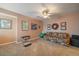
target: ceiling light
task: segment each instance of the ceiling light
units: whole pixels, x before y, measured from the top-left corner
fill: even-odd
[[[45,16],[47,16],[49,12],[49,11],[50,10],[46,9],[42,11],[42,14]]]
[[[46,18],[49,16],[49,9],[44,9],[42,12],[42,13],[45,19]]]

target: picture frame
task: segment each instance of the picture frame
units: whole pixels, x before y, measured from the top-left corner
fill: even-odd
[[[37,24],[31,24],[31,29],[33,30],[37,30],[38,26],[37,28]]]
[[[59,24],[57,23],[53,23],[52,26],[53,31],[54,30],[58,30],[59,26]]]
[[[0,29],[12,29],[12,20],[8,19],[0,18]]]
[[[39,24],[38,28],[40,29],[41,27]]]
[[[22,24],[21,28],[22,26],[22,31],[26,31],[29,30],[29,25],[28,21],[22,21]]]
[[[61,30],[67,30],[67,22],[61,22]]]
[[[51,24],[47,24],[47,30],[51,30],[52,29],[52,25]]]

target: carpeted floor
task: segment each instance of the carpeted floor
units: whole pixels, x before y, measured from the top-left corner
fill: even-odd
[[[14,44],[4,45],[0,46],[0,55],[3,56],[79,56],[79,48],[73,47],[67,47],[55,44],[52,44],[46,41],[42,40],[38,39],[40,40],[37,40],[33,41],[32,45],[27,47],[24,47],[20,44],[12,43]]]

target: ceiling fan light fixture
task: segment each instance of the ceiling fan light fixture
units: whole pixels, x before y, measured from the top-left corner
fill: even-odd
[[[45,10],[44,9],[42,13],[44,16],[48,15],[49,11],[50,10],[46,9]]]
[[[50,8],[49,8],[44,4],[42,4],[43,8],[42,12],[42,16],[45,18],[49,18],[50,14],[51,16],[51,12]]]

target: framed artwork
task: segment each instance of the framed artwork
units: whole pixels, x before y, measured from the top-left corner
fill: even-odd
[[[49,30],[53,29],[52,28],[51,24],[47,24],[47,29]]]
[[[59,28],[59,24],[58,23],[54,23],[52,26],[52,29],[57,30]]]
[[[37,30],[37,24],[31,24],[31,29],[33,30]]]
[[[40,29],[41,27],[39,24],[38,28]]]
[[[61,22],[61,30],[67,30],[67,22]]]
[[[0,29],[11,29],[12,27],[12,20],[6,19],[2,19],[1,17],[0,22]]]
[[[25,31],[29,30],[29,25],[27,21],[22,21],[22,30]]]

